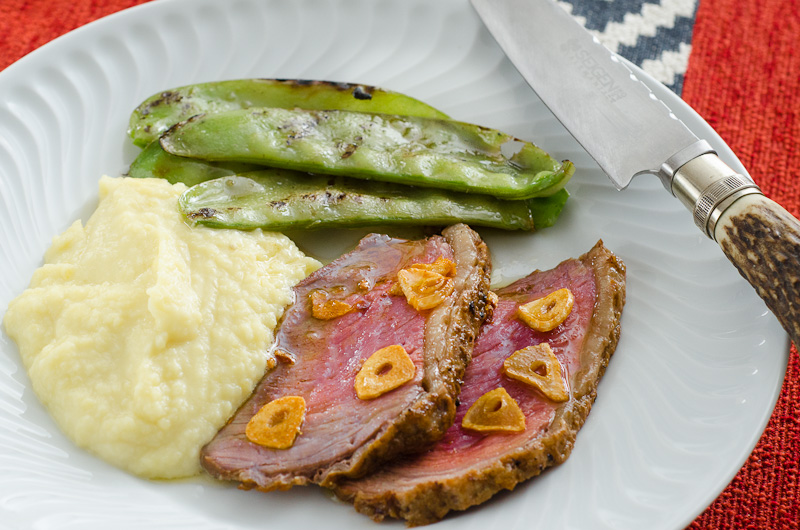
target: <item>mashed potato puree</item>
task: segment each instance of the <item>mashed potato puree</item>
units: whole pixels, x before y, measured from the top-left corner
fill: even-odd
[[[177,478],[199,473],[198,453],[250,393],[265,371],[276,323],[292,299],[291,287],[320,265],[304,255],[282,234],[189,227],[178,212],[176,199],[185,188],[158,179],[101,178],[100,203],[84,228],[79,220],[57,238],[45,256],[45,264],[34,273],[30,287],[11,303],[3,321],[8,335],[16,341],[36,394],[73,442],[117,466],[148,478]]]

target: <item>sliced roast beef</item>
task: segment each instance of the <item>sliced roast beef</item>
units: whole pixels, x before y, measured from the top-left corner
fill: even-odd
[[[466,372],[455,422],[442,439],[426,452],[403,458],[362,479],[344,481],[335,488],[336,496],[354,503],[356,509],[378,520],[388,517],[405,519],[410,526],[433,523],[452,510],[462,510],[485,501],[502,489],[513,489],[515,485],[538,474],[547,467],[565,461],[596,397],[597,385],[616,346],[620,330],[620,319],[625,297],[625,266],[599,242],[592,250],[580,258],[566,261],[546,272],[538,271],[498,291],[499,301],[492,317],[483,326],[473,351],[473,359]],[[550,401],[539,390],[502,374],[504,360],[522,348],[548,342],[568,380],[569,399],[561,403]],[[483,433],[465,429],[462,424],[465,413],[481,395],[502,386],[518,404],[525,417],[525,431],[516,433]],[[574,305],[566,320],[550,332],[534,331],[515,315],[519,306],[562,288],[568,288],[574,295]]]
[[[313,273],[295,288],[295,303],[287,310],[276,337],[276,355],[283,361],[267,374],[229,422],[202,451],[201,462],[210,475],[266,491],[310,483],[329,485],[339,476],[356,477],[370,471],[383,462],[398,455],[423,449],[442,436],[453,422],[458,392],[480,325],[490,310],[487,300],[491,266],[487,248],[477,234],[462,223],[445,229],[442,234],[414,242],[376,234],[365,237],[355,250]],[[250,441],[245,432],[247,423],[267,403],[284,396],[302,396],[307,407],[300,432],[289,449],[273,449]],[[402,346],[417,368],[412,380],[374,399],[359,399],[353,384],[363,362],[379,349],[394,345]],[[455,263],[454,290],[434,308],[415,310],[397,288],[398,271],[416,263],[434,263],[440,256]],[[327,304],[328,314],[314,316],[314,303]]]

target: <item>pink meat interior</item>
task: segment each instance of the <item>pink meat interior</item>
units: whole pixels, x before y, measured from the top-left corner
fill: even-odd
[[[391,472],[395,471],[406,480],[413,476],[435,475],[440,476],[474,467],[479,469],[481,462],[491,461],[539,436],[551,423],[558,404],[549,400],[535,388],[509,378],[501,373],[502,362],[517,350],[543,342],[548,342],[562,366],[567,378],[580,368],[580,353],[593,311],[595,299],[595,284],[592,270],[578,261],[569,261],[550,271],[536,273],[496,292],[500,299],[492,319],[484,324],[474,347],[472,363],[468,367],[460,396],[460,403],[455,422],[442,440],[426,453],[403,460],[401,465],[389,468],[379,474],[383,487],[391,487]],[[519,433],[480,433],[462,428],[461,423],[467,410],[482,394],[502,386],[516,400],[526,417],[526,431]],[[563,287],[569,287],[575,298],[574,308],[565,322],[552,331],[545,333],[534,331],[515,316],[516,308],[520,305],[543,296]]]
[[[430,263],[440,256],[453,259],[452,250],[442,237],[435,237],[425,241],[411,242],[380,236],[371,236],[362,241],[356,250],[316,272],[296,287],[296,303],[286,312],[276,339],[276,349],[289,353],[297,361],[293,364],[281,364],[264,378],[250,399],[206,449],[206,458],[216,459],[216,466],[230,470],[247,470],[243,477],[258,480],[258,476],[317,469],[346,457],[366,442],[383,426],[394,420],[423,393],[420,384],[423,373],[423,340],[426,315],[413,309],[402,296],[391,296],[387,293],[399,270],[413,263]],[[301,434],[289,450],[273,450],[249,442],[243,433],[247,422],[265,403],[285,395],[302,396],[306,402],[306,414]],[[360,400],[355,393],[354,380],[363,362],[378,349],[395,344],[403,345],[417,368],[414,380],[373,400]],[[358,309],[343,316],[330,320],[315,319],[310,312],[309,292],[322,288],[333,297],[348,302]]]

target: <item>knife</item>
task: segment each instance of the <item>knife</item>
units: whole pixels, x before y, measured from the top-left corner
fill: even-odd
[[[628,186],[635,175],[656,174],[667,190],[693,213],[695,224],[710,238],[718,243],[724,253],[774,313],[796,346],[800,346],[800,222],[778,204],[766,197],[751,179],[735,172],[718,157],[707,141],[696,137],[636,76],[620,57],[606,48],[565,11],[551,0],[471,0],[476,11],[507,56],[544,103],[598,164],[620,191]]]

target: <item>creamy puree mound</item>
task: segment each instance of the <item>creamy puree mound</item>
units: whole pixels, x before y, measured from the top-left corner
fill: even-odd
[[[303,254],[285,235],[257,230],[249,232],[188,226],[180,215],[176,200],[185,188],[159,179],[101,178],[100,203],[84,228],[79,220],[57,238],[45,256],[45,264],[34,273],[30,287],[10,304],[4,319],[7,334],[15,340],[35,391],[62,429],[75,443],[117,466],[146,478],[177,478],[199,473],[199,450],[222,427],[264,374],[276,324],[292,298],[292,286],[319,267],[319,263]]]

